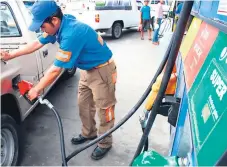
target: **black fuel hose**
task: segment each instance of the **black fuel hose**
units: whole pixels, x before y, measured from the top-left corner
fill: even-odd
[[[144,147],[143,148],[143,152],[147,151],[149,146],[148,136],[145,141]],[[146,128],[142,128],[142,132],[144,133],[145,129]]]
[[[65,147],[64,137],[63,128],[62,122],[58,112],[57,111],[53,106],[52,108],[50,108],[53,112],[54,113],[58,123],[59,132],[60,136],[61,151],[62,161],[62,166],[67,166],[66,156]]]
[[[171,43],[172,39],[166,51],[163,59],[151,82],[146,90],[142,96],[132,109],[129,111],[127,115],[125,115],[123,119],[118,122],[115,126],[105,133],[94,140],[88,143],[88,144],[81,147],[77,149],[69,155],[66,159],[67,162],[72,158],[84,150],[97,143],[98,142],[111,134],[124,124],[138,109],[144,101],[149,94],[151,90],[152,86],[156,80],[159,75],[162,71],[166,63],[169,56],[170,51],[172,42]]]
[[[184,33],[188,18],[189,18],[193,3],[193,1],[185,1],[183,7],[183,9],[181,13],[180,18],[177,25],[175,33],[174,32],[173,42],[168,59],[166,68],[160,87],[158,94],[152,108],[151,114],[150,114],[147,125],[142,136],[139,144],[132,160],[130,164],[130,166],[132,165],[134,160],[141,152],[147,139],[150,132],[151,128],[158,113],[158,109],[163,97],[169,81],[175,62],[180,46]]]

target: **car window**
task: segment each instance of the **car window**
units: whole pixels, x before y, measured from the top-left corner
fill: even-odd
[[[19,27],[16,22],[15,17],[14,19],[14,15],[10,7],[5,3],[2,3],[1,1],[0,6],[0,26],[1,30],[0,31],[1,37],[20,37],[21,35],[21,33]]]

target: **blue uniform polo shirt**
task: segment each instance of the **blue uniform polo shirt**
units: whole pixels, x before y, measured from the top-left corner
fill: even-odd
[[[95,67],[108,61],[112,57],[112,53],[111,51],[103,40],[101,36],[98,35],[96,31],[89,26],[83,23],[78,21],[74,16],[70,15],[64,15],[62,21],[60,28],[56,36],[52,36],[44,33],[40,38],[39,36],[39,41],[43,44],[59,42],[60,47],[56,55],[56,58],[54,62],[55,66],[63,68],[70,68],[77,67],[83,70],[89,70]]]
[[[175,14],[180,14],[182,10],[183,4],[184,3],[180,3],[177,7]]]
[[[149,20],[150,18],[150,7],[148,6],[143,6],[141,9],[142,15],[142,19],[145,20]]]

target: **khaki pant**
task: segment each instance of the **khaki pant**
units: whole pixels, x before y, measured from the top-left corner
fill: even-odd
[[[101,135],[107,131],[114,126],[114,110],[116,102],[115,93],[115,86],[117,74],[115,62],[113,62],[100,68],[89,70],[90,71],[81,70],[80,75],[79,87],[78,94],[78,98],[79,112],[82,123],[82,135],[88,138],[93,137],[97,135],[96,123],[95,119],[96,108],[97,110],[100,121],[100,124],[98,130],[98,135]],[[112,144],[112,134],[99,142],[98,145],[99,147],[106,148],[110,147]]]

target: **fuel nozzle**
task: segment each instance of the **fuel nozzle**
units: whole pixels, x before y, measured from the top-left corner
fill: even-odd
[[[19,81],[17,85],[19,89],[20,94],[22,95],[29,104],[33,105],[37,99],[31,100],[33,101],[29,100],[28,95],[29,90],[33,87],[33,83],[32,83],[28,81],[22,80],[20,81]]]
[[[139,118],[139,120],[142,128],[143,130],[146,126],[149,114],[150,111],[146,110],[145,108],[140,115]]]

